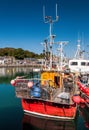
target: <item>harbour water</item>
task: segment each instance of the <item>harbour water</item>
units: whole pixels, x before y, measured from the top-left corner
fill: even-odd
[[[26,76],[30,74],[30,69],[28,68],[0,68],[0,130],[7,130],[5,129],[12,130],[51,130],[49,129],[54,130],[88,130],[89,128],[87,128],[85,118],[81,115],[84,115],[79,113],[81,112],[78,112],[77,116],[75,121],[68,122],[60,121],[56,121],[46,120],[34,117],[32,117],[28,115],[24,114],[24,113],[21,106],[21,99],[16,98],[15,94],[14,87],[11,86],[10,81],[12,79],[17,75],[26,75]],[[88,116],[87,118],[89,119]]]

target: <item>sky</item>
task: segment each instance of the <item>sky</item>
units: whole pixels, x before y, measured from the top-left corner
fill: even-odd
[[[85,50],[86,54],[89,52],[89,0],[0,0],[0,48],[8,47],[19,48],[40,54],[41,53],[42,53],[43,46],[41,44],[44,40],[46,38],[49,36],[49,24],[44,23],[43,16],[43,6],[45,6],[45,15],[48,16],[52,16],[52,19],[55,20],[55,11],[56,3],[58,6],[58,12],[59,20],[53,24],[53,28],[52,30],[54,35],[56,35],[55,42],[62,41],[68,41],[68,43],[64,48],[66,55],[70,57],[74,56],[75,50],[76,52],[77,40],[80,39],[81,41],[81,45],[84,50]],[[56,51],[56,46],[55,49]]]

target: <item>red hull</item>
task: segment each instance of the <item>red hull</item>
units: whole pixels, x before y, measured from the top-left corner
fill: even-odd
[[[63,117],[69,118],[72,119],[70,118],[74,119],[76,114],[76,105],[75,104],[73,105],[69,105],[71,106],[62,104],[57,104],[49,102],[45,102],[41,101],[33,100],[22,99],[22,104],[23,110],[24,110],[30,113],[32,112],[33,114],[35,111],[36,115],[38,112],[38,116],[40,114],[44,115],[53,116],[55,116],[60,118]]]
[[[80,95],[82,100],[84,100],[84,102],[83,103],[87,105],[88,109],[89,107],[89,85],[88,87],[80,82],[76,83],[78,84],[80,91],[81,94]]]

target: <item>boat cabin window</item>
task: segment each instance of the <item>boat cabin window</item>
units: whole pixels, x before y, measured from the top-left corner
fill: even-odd
[[[88,61],[87,66],[89,66],[89,62]]]
[[[57,86],[60,86],[60,77],[59,76],[55,76],[54,78],[54,82],[55,82]]]
[[[71,62],[71,65],[78,65],[78,62]]]
[[[86,64],[86,62],[81,62],[81,66],[85,66]]]

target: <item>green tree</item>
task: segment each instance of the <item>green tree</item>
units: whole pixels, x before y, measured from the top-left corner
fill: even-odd
[[[0,56],[12,56],[16,58],[17,59],[31,58],[43,58],[44,56],[44,54],[40,53],[42,54],[37,54],[33,52],[27,51],[29,50],[24,50],[21,48],[16,48],[18,49],[14,48],[10,48],[6,47],[7,48],[0,48]]]

